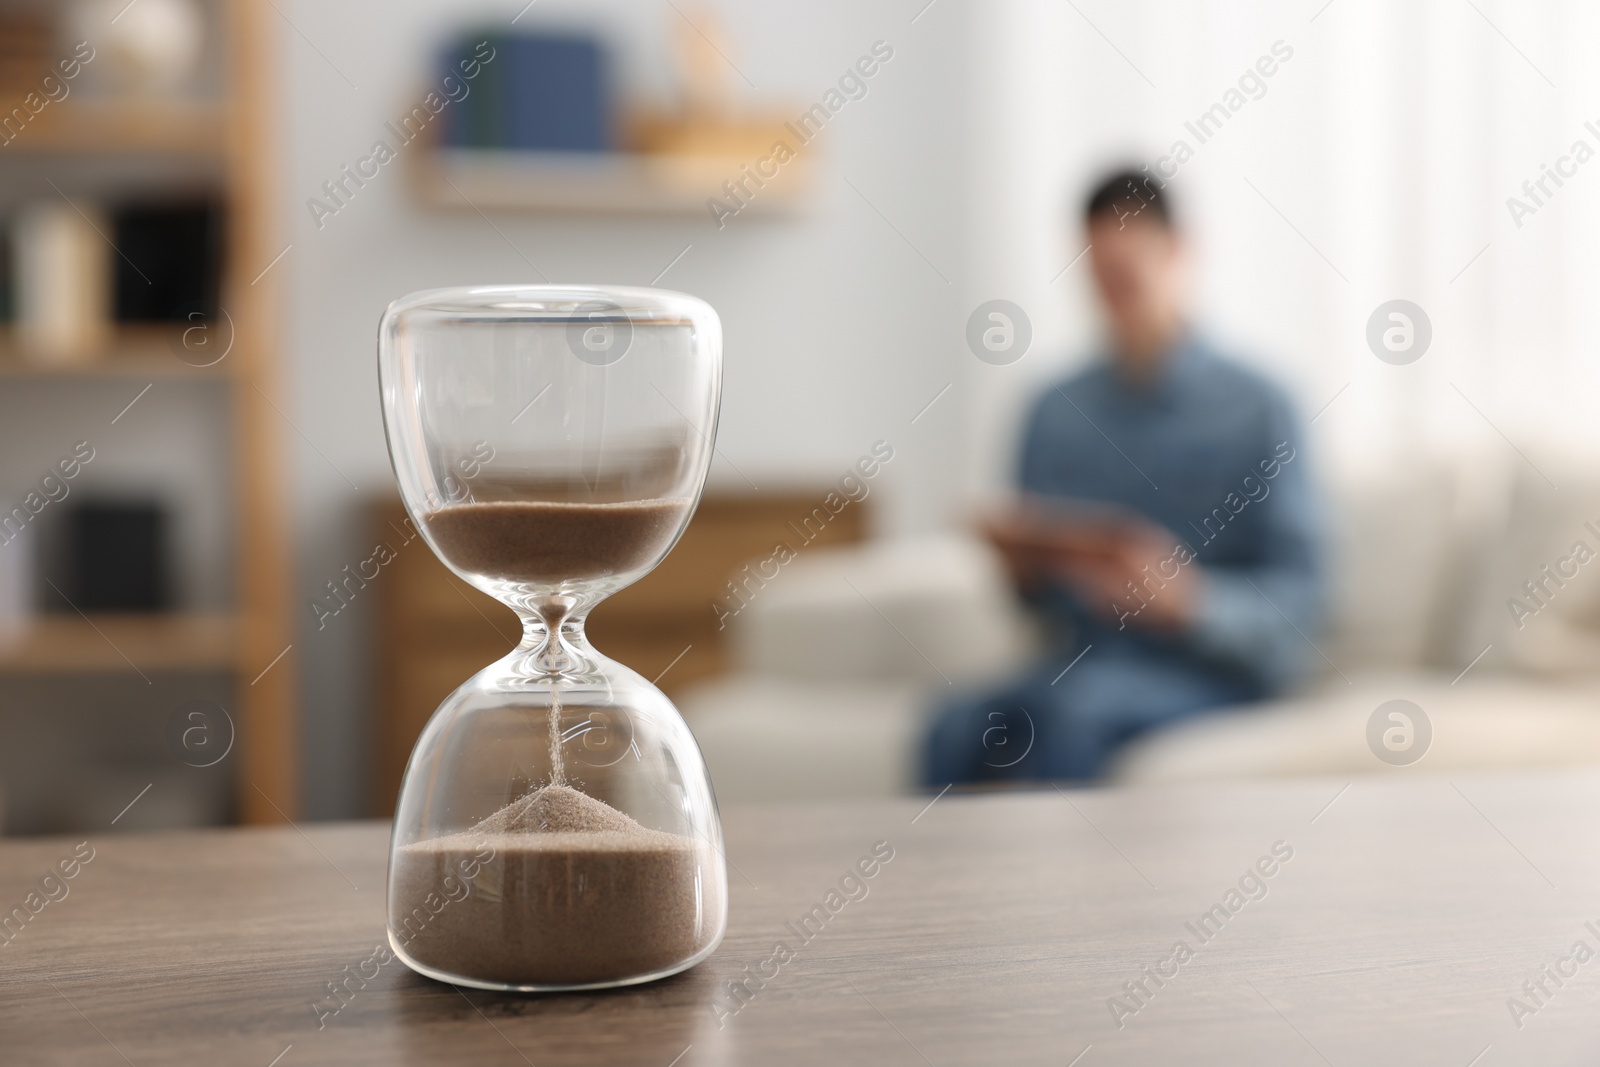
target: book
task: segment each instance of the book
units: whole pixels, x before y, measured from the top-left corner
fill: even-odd
[[[598,40],[578,35],[522,34],[506,39],[505,147],[527,151],[578,152],[607,152],[615,149],[604,51]]]
[[[450,104],[443,114],[440,141],[445,147],[574,153],[602,153],[616,150],[612,91],[605,47],[598,38],[581,34],[476,32],[459,37],[441,52],[440,76],[463,80],[469,89],[464,98]],[[462,61],[471,62],[484,42],[494,49],[491,61],[478,63],[478,74],[470,80],[462,79]]]

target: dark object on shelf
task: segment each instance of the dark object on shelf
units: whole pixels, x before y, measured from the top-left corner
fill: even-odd
[[[168,510],[158,502],[94,502],[68,507],[64,590],[75,608],[84,612],[158,612],[172,608],[168,561]]]
[[[195,313],[210,321],[217,313],[223,246],[221,205],[211,201],[185,203],[133,204],[121,207],[114,213],[115,273],[114,320],[121,322],[163,322],[185,320]]]
[[[467,88],[467,95],[445,107],[440,141],[448,147],[596,153],[615,149],[611,90],[604,46],[595,38],[574,34],[482,33],[465,35],[443,53],[441,76]],[[476,69],[478,74],[469,81],[462,72]]]

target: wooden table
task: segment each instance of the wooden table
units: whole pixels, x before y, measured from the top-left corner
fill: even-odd
[[[716,956],[689,973],[647,986],[587,995],[504,996],[440,985],[391,962],[330,1016],[328,983],[361,966],[382,940],[386,825],[370,824],[88,838],[95,857],[0,952],[0,1063],[85,1065],[534,1064],[538,1065],[1037,1064],[1419,1065],[1594,1064],[1600,1060],[1600,956],[1580,962],[1568,954],[1576,941],[1600,951],[1600,774],[1431,778],[1404,771],[1378,778],[1128,792],[1042,793],[757,809],[728,813],[732,926]],[[74,840],[30,839],[0,844],[0,907],[19,905],[48,869],[72,855]],[[884,840],[894,857],[803,946],[787,925],[821,903],[853,864]],[[726,984],[767,959],[780,939],[797,953],[734,1011]],[[1558,984],[1539,973],[1545,965],[1571,973]]]

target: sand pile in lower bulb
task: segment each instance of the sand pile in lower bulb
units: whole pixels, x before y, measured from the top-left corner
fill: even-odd
[[[575,985],[610,981],[664,970],[697,954],[713,940],[719,892],[706,844],[690,837],[648,829],[618,810],[567,785],[546,785],[509,804],[462,833],[420,841],[397,849],[390,883],[391,931],[407,915],[416,915],[410,940],[400,942],[404,953],[424,966],[456,976],[520,985]],[[435,907],[445,894],[441,886],[475,858],[481,860],[487,847],[495,853],[472,881],[468,895],[433,911],[425,901],[433,894]]]
[[[474,826],[469,834],[518,833],[649,833],[632,818],[574,788],[564,785],[552,785],[535,790],[491,815]]]

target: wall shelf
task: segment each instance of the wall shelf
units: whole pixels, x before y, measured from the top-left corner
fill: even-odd
[[[741,177],[741,167],[752,161],[738,157],[624,153],[570,154],[481,149],[432,149],[419,153],[411,175],[421,200],[435,207],[507,211],[712,217],[706,200],[723,196],[722,183]],[[740,215],[784,215],[800,209],[811,183],[803,159],[790,162],[751,197]]]
[[[0,673],[8,675],[104,673],[108,672],[225,671],[238,665],[237,625],[231,616],[210,614],[172,615],[113,614],[82,616],[75,614],[44,614],[31,619],[17,632],[0,634]]]
[[[150,153],[220,157],[228,151],[228,109],[220,103],[205,101],[146,101],[86,100],[70,97],[65,102],[49,104],[0,149],[0,154],[135,154]]]
[[[160,325],[118,327],[104,347],[70,359],[46,360],[28,354],[10,334],[0,331],[0,379],[164,379],[225,380],[231,376],[236,363],[228,356],[209,366],[197,367],[180,360],[173,348],[172,335],[181,327],[176,324],[171,327]]]

